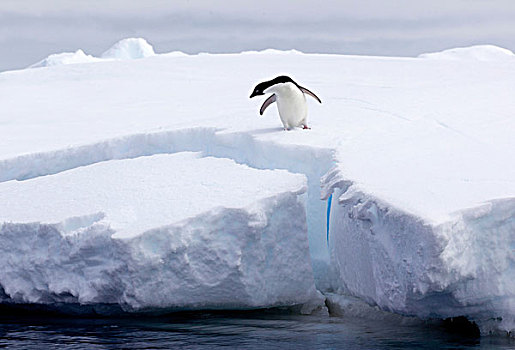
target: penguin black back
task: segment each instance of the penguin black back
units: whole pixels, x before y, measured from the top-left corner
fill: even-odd
[[[255,87],[250,97],[252,97],[265,94],[264,91],[270,87],[274,85],[283,83],[287,83],[289,82],[294,84],[298,87],[300,88],[297,83],[294,82],[290,77],[283,75],[275,78],[271,80],[260,83]]]

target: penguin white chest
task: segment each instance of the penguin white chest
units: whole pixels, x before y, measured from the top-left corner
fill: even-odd
[[[289,83],[278,84],[266,90],[267,94],[270,92],[275,93],[277,106],[280,117],[284,127],[287,129],[296,127],[306,125],[307,109],[307,105],[305,97],[302,91],[294,84],[287,82]]]

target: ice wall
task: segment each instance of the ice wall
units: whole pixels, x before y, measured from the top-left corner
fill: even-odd
[[[239,165],[227,159],[201,158],[196,155],[180,153],[101,162],[23,181],[8,181],[0,183],[0,267],[1,299],[7,303],[68,304],[121,306],[125,311],[138,311],[224,308],[229,309],[303,305],[306,312],[321,305],[322,299],[315,290],[308,245],[304,193],[306,189],[304,177],[279,170],[258,170]],[[244,177],[245,183],[237,182]]]
[[[515,255],[515,198],[489,202],[479,207],[453,213],[450,220],[440,223],[435,223],[397,208],[375,196],[356,189],[353,183],[345,180],[334,170],[325,177],[325,197],[334,190],[330,226],[329,241],[335,276],[334,286],[340,293],[354,295],[383,309],[402,314],[424,318],[440,318],[465,316],[478,324],[483,334],[501,330],[512,333],[515,328]]]

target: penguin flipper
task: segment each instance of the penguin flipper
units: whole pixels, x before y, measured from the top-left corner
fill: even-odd
[[[312,92],[306,88],[299,86],[300,90],[304,93],[309,95],[316,99],[319,103],[322,103],[320,99]]]
[[[260,115],[264,115],[263,114],[267,107],[276,101],[276,96],[277,95],[273,94],[268,98],[267,98],[263,104],[260,109]]]

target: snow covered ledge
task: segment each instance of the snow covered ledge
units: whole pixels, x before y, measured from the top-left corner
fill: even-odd
[[[225,309],[304,305],[303,311],[308,312],[324,303],[315,288],[309,253],[305,207],[306,178],[302,175],[289,173],[283,170],[258,170],[239,165],[228,159],[201,158],[195,153],[172,154],[102,162],[24,181],[8,181],[0,184],[0,192],[3,199],[0,203],[0,302],[5,303],[33,303],[59,307],[62,312],[68,306],[86,305],[86,310],[97,305],[106,310],[105,304],[128,311],[158,311],[192,309]]]
[[[362,186],[346,180],[340,165],[331,171],[322,179],[324,199],[333,194],[330,222],[329,243],[332,263],[336,274],[334,287],[339,293],[354,295],[383,309],[406,315],[412,315],[424,318],[442,318],[464,316],[477,323],[482,334],[502,332],[515,332],[515,198],[490,201],[476,207],[452,213],[442,222],[435,222],[429,218],[403,210],[366,192]]]

